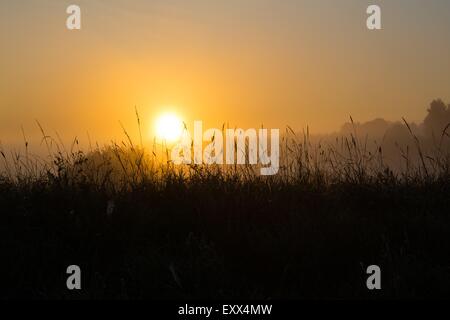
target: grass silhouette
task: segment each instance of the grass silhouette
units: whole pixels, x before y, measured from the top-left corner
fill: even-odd
[[[167,299],[178,298],[240,298],[263,299],[294,298],[385,298],[450,297],[450,214],[449,155],[440,151],[428,159],[422,152],[419,139],[415,139],[419,157],[417,163],[406,158],[407,170],[396,173],[384,164],[382,150],[372,153],[355,133],[337,140],[335,144],[314,146],[310,143],[308,129],[300,138],[289,126],[283,138],[280,174],[273,176],[259,176],[256,166],[175,166],[142,147],[142,140],[136,145],[126,132],[124,141],[85,152],[80,150],[76,139],[68,149],[46,133],[39,124],[49,157],[43,160],[29,154],[26,138],[24,154],[1,152],[4,170],[0,177],[0,235],[2,287],[0,298],[68,299],[77,298],[109,298],[120,299],[143,298]],[[66,289],[66,267],[72,264],[80,265],[82,272],[82,291],[72,293]],[[369,291],[366,287],[366,267],[372,264],[380,265],[382,272],[382,291]]]

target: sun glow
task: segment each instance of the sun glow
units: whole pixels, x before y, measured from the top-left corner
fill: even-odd
[[[183,121],[176,115],[172,113],[168,114],[164,114],[157,118],[155,125],[156,131],[156,137],[168,143],[175,142],[180,139],[183,129]]]

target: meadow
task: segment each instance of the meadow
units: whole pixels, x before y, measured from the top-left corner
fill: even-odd
[[[450,204],[449,153],[441,150],[433,155],[424,155],[418,138],[410,131],[417,159],[405,158],[406,170],[393,170],[383,162],[383,149],[369,150],[356,133],[337,139],[333,144],[312,144],[307,130],[302,136],[287,127],[281,143],[282,153],[279,174],[272,176],[260,176],[257,166],[237,165],[231,167],[198,165],[177,166],[132,140],[125,131],[124,141],[83,151],[76,139],[71,146],[63,146],[42,131],[48,157],[39,158],[27,153],[27,140],[21,153],[10,153],[1,149],[3,168],[0,178],[0,206],[1,298],[62,299],[201,299],[243,298],[258,299],[354,299],[450,297]],[[66,287],[66,267],[72,264],[80,265],[82,272],[82,291],[69,291]],[[366,267],[373,264],[380,265],[382,273],[382,290],[369,291],[366,286]]]

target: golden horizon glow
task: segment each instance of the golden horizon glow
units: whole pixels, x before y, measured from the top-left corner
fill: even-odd
[[[179,116],[174,113],[164,113],[156,119],[155,124],[155,130],[156,138],[168,143],[173,143],[180,139],[183,129],[183,122]]]
[[[434,0],[431,5],[424,1],[397,0],[384,3],[382,9],[388,16],[384,30],[371,32],[366,27],[366,5],[362,1],[344,0],[335,5],[329,1],[295,0],[278,1],[274,0],[223,1],[139,0],[81,1],[82,30],[66,30],[65,25],[67,1],[42,0],[38,1],[0,1],[0,29],[5,30],[0,51],[0,137],[3,143],[19,147],[23,145],[21,127],[40,147],[41,133],[35,122],[36,118],[46,127],[59,132],[69,145],[74,136],[85,137],[87,132],[94,139],[102,143],[121,139],[123,132],[117,121],[124,123],[132,137],[139,138],[134,108],[138,107],[144,126],[147,141],[156,137],[155,120],[163,112],[174,112],[190,126],[198,118],[209,128],[220,127],[224,122],[244,128],[257,128],[262,124],[269,128],[283,128],[288,125],[299,132],[307,126],[314,134],[329,134],[339,131],[350,115],[359,123],[378,118],[400,122],[403,116],[411,122],[421,123],[426,116],[429,103],[437,97],[450,102],[450,41],[441,41],[450,37],[450,1]],[[420,22],[410,18],[420,16]],[[330,26],[340,26],[335,30],[330,30]]]

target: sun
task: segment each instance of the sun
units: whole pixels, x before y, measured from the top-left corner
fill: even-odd
[[[156,137],[164,141],[165,142],[170,143],[175,142],[180,139],[183,131],[183,121],[176,114],[170,113],[166,113],[157,118],[155,125],[156,131]]]

